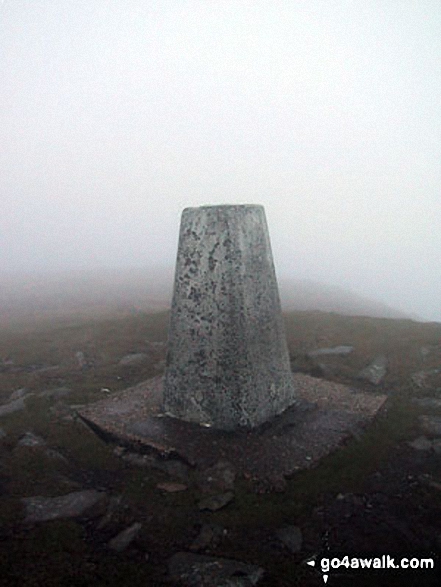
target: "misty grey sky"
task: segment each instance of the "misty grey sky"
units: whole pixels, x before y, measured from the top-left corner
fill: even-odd
[[[441,321],[439,253],[441,248],[441,6],[438,0],[3,0],[0,5],[0,270],[37,270],[174,264],[181,211],[184,207],[220,203],[257,203],[265,206],[278,273],[336,284],[428,319]]]

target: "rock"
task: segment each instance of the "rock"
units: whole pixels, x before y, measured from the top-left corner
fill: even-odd
[[[413,397],[412,402],[418,405],[419,407],[431,409],[440,409],[441,407],[441,399],[439,398],[429,397],[425,397],[423,398],[414,398]]]
[[[424,436],[420,436],[414,440],[407,443],[410,447],[416,449],[414,450],[426,451],[430,450],[432,447],[432,442],[428,438]]]
[[[227,505],[234,500],[234,493],[230,491],[225,493],[215,495],[207,497],[201,500],[198,505],[199,509],[202,511],[204,510],[215,511],[219,510]]]
[[[291,553],[297,553],[301,551],[302,543],[302,533],[299,527],[295,526],[286,526],[288,527],[281,528],[276,531],[276,537],[283,543],[285,547],[289,549]]]
[[[416,372],[412,374],[411,378],[413,382],[418,388],[422,389],[430,387],[429,382],[427,381],[429,377],[438,375],[441,371],[440,369],[426,369],[428,370],[423,370]]]
[[[171,557],[168,562],[169,577],[173,584],[178,583],[184,587],[248,587],[257,585],[264,574],[264,570],[259,567],[230,559],[218,558],[198,554],[179,552]]]
[[[17,399],[6,404],[0,406],[0,417],[17,411],[23,410],[25,407],[24,397],[22,397]]]
[[[4,429],[0,427],[0,439],[5,438],[7,435]]]
[[[65,397],[71,393],[71,389],[70,389],[66,387],[57,387],[57,388],[46,390],[40,393],[38,397],[45,397],[49,398],[58,399]]]
[[[435,436],[441,436],[441,417],[423,415],[419,417],[420,426],[422,430],[427,434]]]
[[[350,345],[340,345],[335,347],[327,348],[321,348],[307,353],[307,356],[313,358],[318,356],[327,355],[337,355],[344,356],[349,354],[354,351],[354,347]]]
[[[204,524],[201,528],[199,534],[195,539],[190,546],[190,550],[195,551],[199,551],[207,549],[209,547],[215,548],[220,542],[222,538],[226,532],[222,527],[214,524]]]
[[[25,388],[22,388],[15,390],[11,395],[9,399],[10,402],[24,397],[30,392]]]
[[[380,384],[387,372],[388,361],[386,357],[382,355],[375,358],[371,363],[360,371],[358,375],[358,378],[366,380],[374,385]]]
[[[121,358],[118,364],[121,366],[130,366],[138,364],[144,362],[147,358],[147,354],[145,353],[131,353]]]
[[[121,532],[110,540],[108,544],[109,548],[117,552],[121,552],[126,549],[129,545],[135,538],[139,532],[142,527],[142,523],[133,523],[133,524]]]
[[[161,482],[163,483],[158,483],[156,486],[157,488],[169,493],[174,493],[183,491],[187,490],[188,487],[184,484],[180,483],[166,482]]]
[[[50,458],[55,459],[61,461],[65,463],[69,463],[68,459],[59,452],[53,449],[47,449],[45,452],[46,456]]]
[[[17,444],[17,446],[35,447],[38,446],[45,446],[45,441],[40,437],[31,432],[27,432],[20,438]]]
[[[56,497],[48,497],[38,496],[26,498],[21,498],[26,508],[26,515],[25,522],[40,522],[63,518],[71,518],[80,516],[97,504],[105,499],[106,493],[94,490],[83,490]]]
[[[234,484],[236,476],[236,472],[233,466],[229,461],[221,460],[214,465],[202,471],[199,477],[198,485],[203,491],[212,492],[215,490],[225,491],[234,489]]]
[[[420,354],[423,361],[424,361],[431,352],[431,350],[430,348],[425,346],[421,346],[420,349]]]
[[[86,369],[89,365],[86,359],[85,358],[85,354],[81,351],[77,351],[75,354],[75,358],[80,369]]]

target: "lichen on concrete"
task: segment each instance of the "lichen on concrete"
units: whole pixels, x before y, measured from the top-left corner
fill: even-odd
[[[294,403],[295,399],[278,290],[264,210],[262,206],[250,205],[226,205],[184,209],[182,215],[171,316],[164,393],[164,410],[174,417],[227,430],[233,430],[242,427],[254,427],[270,419]]]

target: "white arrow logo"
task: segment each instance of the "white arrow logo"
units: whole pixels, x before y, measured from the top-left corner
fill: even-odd
[[[328,579],[328,575],[323,575],[323,579],[325,584],[327,583]]]
[[[314,567],[316,563],[315,562],[314,560],[310,560],[312,561],[307,561],[306,565],[307,563],[309,566],[313,566]]]

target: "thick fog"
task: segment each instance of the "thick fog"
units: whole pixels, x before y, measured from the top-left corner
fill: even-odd
[[[441,211],[441,7],[436,0],[2,0],[0,10],[0,269],[4,271],[41,271],[89,268],[139,267],[174,264],[181,211],[184,207],[223,203],[257,203],[265,206],[278,274],[342,286],[428,320],[441,320],[441,273],[439,267]]]

